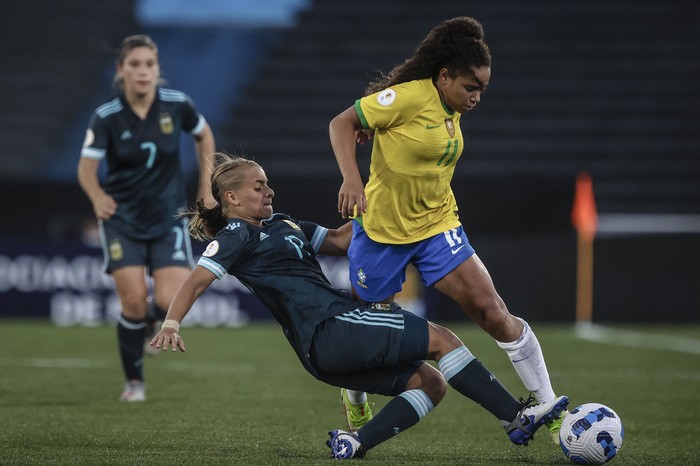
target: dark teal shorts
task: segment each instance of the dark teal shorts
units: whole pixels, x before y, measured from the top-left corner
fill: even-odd
[[[192,269],[194,266],[191,243],[186,221],[182,219],[174,222],[172,228],[160,237],[147,240],[137,240],[126,236],[107,222],[99,222],[99,228],[104,260],[104,270],[107,274],[123,266],[145,266],[150,273],[160,268],[172,266],[178,266]]]
[[[393,303],[390,311],[373,310],[372,305],[368,304],[326,320],[317,327],[309,355],[312,363],[319,373],[319,379],[327,383],[340,387],[391,396],[395,396],[403,392],[410,378],[427,356],[429,340],[428,335],[428,321],[402,309]]]

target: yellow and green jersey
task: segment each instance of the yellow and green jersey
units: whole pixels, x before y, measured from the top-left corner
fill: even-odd
[[[374,138],[369,179],[365,189],[367,200],[367,211],[362,218],[363,227],[372,240],[383,243],[396,244],[405,244],[419,241],[459,226],[456,203],[451,187],[454,168],[463,150],[463,138],[459,123],[460,115],[443,104],[430,78],[402,83],[357,100],[355,104],[355,109],[364,128],[374,130]]]

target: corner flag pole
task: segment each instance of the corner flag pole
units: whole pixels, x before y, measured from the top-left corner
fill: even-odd
[[[574,201],[571,216],[573,225],[577,231],[577,280],[576,303],[576,323],[590,323],[592,319],[593,295],[593,243],[598,223],[595,201],[591,177],[587,172],[582,172],[577,176]]]

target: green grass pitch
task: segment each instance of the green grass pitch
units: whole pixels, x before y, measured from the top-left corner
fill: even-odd
[[[166,353],[146,359],[147,402],[128,405],[117,401],[123,383],[116,348],[116,332],[112,327],[82,328],[57,328],[45,322],[0,321],[0,464],[89,464],[212,464],[331,464],[325,444],[328,429],[343,427],[338,389],[318,382],[304,371],[276,324],[259,324],[237,329],[184,328],[182,332],[188,353]],[[674,336],[690,344],[690,350],[645,349],[634,344],[591,342],[575,338],[573,326],[552,326],[534,323],[534,328],[543,347],[556,391],[570,396],[572,405],[595,401],[609,405],[621,416],[626,432],[622,451],[610,464],[625,465],[700,465],[700,326],[624,326],[643,341],[656,335]],[[451,389],[442,403],[415,427],[370,451],[360,464],[473,465],[569,465],[559,447],[552,444],[544,430],[526,447],[511,445],[495,418]],[[506,356],[484,332],[470,324],[447,324],[516,396],[527,396]],[[377,411],[388,399],[372,396]]]

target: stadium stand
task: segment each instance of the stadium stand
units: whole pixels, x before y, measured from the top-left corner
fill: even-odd
[[[134,1],[106,0],[98,2],[87,0],[27,0],[19,2],[2,2],[0,9],[0,40],[3,50],[0,56],[0,129],[0,179],[13,180],[35,176],[46,156],[59,144],[67,122],[97,90],[97,83],[94,78],[103,67],[111,52],[107,45],[118,44],[123,36],[134,29]]]
[[[385,71],[409,55],[418,42],[440,20],[462,13],[482,19],[494,57],[493,80],[480,108],[465,117],[463,126],[468,142],[453,183],[462,209],[478,229],[511,229],[512,225],[567,228],[575,175],[585,169],[593,175],[599,210],[605,212],[700,214],[700,143],[697,77],[700,65],[694,58],[700,51],[699,7],[680,0],[661,3],[644,0],[630,6],[628,2],[567,2],[469,1],[456,8],[454,1],[434,0],[428,8],[419,0],[383,0],[293,2],[303,8],[292,28],[269,31],[283,39],[266,39],[266,32],[234,33],[221,40],[202,35],[207,26],[164,29],[157,25],[153,32],[165,55],[164,69],[181,88],[189,90],[215,126],[218,147],[254,156],[264,163],[276,185],[286,191],[309,179],[317,189],[300,192],[301,201],[318,209],[319,222],[333,222],[333,196],[339,185],[339,174],[328,143],[327,126],[331,118],[355,100],[378,69]],[[55,207],[85,201],[75,187],[74,164],[85,122],[98,97],[104,98],[104,83],[97,79],[114,58],[108,49],[135,30],[135,1],[32,0],[1,3],[0,37],[4,46],[0,59],[0,177],[14,187],[48,166],[56,167],[52,183],[62,180],[71,197]],[[259,46],[259,42],[277,43],[256,67],[258,57],[231,51],[234,39],[239,46]],[[206,69],[210,95],[200,97],[187,80],[201,80],[200,68]],[[197,43],[215,50],[194,64]],[[317,192],[330,193],[319,205]],[[366,161],[369,153],[364,147],[359,154]],[[58,147],[69,139],[69,147]],[[479,205],[467,201],[480,198]]]
[[[481,106],[463,120],[463,128],[469,140],[455,179],[456,190],[495,184],[512,201],[512,188],[542,190],[537,200],[550,205],[550,213],[568,209],[575,174],[583,169],[592,172],[600,209],[609,212],[655,212],[700,213],[700,143],[697,77],[700,63],[692,58],[700,55],[699,9],[686,1],[635,2],[634,7],[625,1],[552,3],[544,0],[523,3],[513,0],[494,2],[479,1],[465,2],[457,10],[453,1],[437,0],[427,5],[421,0],[371,1],[324,0],[302,14],[297,27],[289,31],[281,45],[270,53],[240,103],[232,110],[230,123],[219,132],[222,145],[263,158],[273,178],[332,178],[337,185],[337,169],[328,143],[327,125],[331,118],[360,96],[374,69],[386,71],[410,54],[419,41],[437,22],[460,13],[482,19],[494,58],[493,79]],[[551,203],[557,197],[565,196],[567,205]]]

